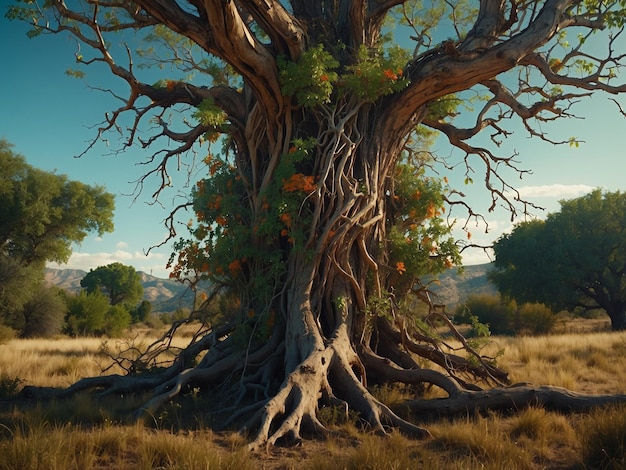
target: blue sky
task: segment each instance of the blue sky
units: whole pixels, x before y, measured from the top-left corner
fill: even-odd
[[[111,155],[111,147],[99,144],[83,157],[77,158],[94,135],[93,126],[101,122],[105,112],[119,104],[109,96],[86,86],[85,82],[66,76],[65,71],[74,66],[75,42],[66,35],[46,36],[31,40],[25,37],[26,25],[7,21],[3,16],[0,20],[0,61],[3,71],[0,77],[0,135],[14,145],[14,151],[23,155],[31,165],[46,170],[53,170],[85,183],[103,185],[116,196],[115,231],[102,237],[91,234],[75,248],[69,263],[60,267],[86,270],[118,261],[159,277],[167,277],[165,266],[171,251],[171,243],[145,254],[150,247],[161,242],[167,234],[162,222],[172,208],[190,188],[173,188],[160,199],[164,207],[150,204],[153,187],[149,187],[136,199],[130,195],[136,190],[134,182],[146,171],[139,163],[149,155],[136,147],[122,154]],[[531,138],[520,126],[498,151],[499,156],[518,152],[519,166],[533,171],[521,180],[511,173],[509,180],[530,200],[548,210],[532,212],[540,217],[559,208],[558,200],[579,196],[597,187],[612,191],[625,190],[624,136],[626,132],[626,121],[606,96],[598,94],[572,108],[582,118],[565,120],[544,127],[555,140],[565,140],[574,135],[585,142],[578,147],[556,146]],[[462,170],[442,174],[466,193],[475,210],[484,213],[490,227],[489,233],[484,233],[484,226],[469,225],[473,243],[489,244],[512,227],[509,214],[503,210],[486,213],[490,201],[481,181],[481,167],[477,165],[473,185],[463,186]],[[481,250],[469,250],[464,253],[464,264],[488,263],[489,259]],[[434,149],[439,155],[448,156],[450,163],[461,158],[442,140],[438,140]],[[108,74],[93,74],[87,69],[89,85],[110,86]],[[456,234],[461,238],[465,235],[457,229]]]

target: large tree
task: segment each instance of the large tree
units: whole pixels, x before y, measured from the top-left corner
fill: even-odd
[[[114,197],[101,186],[90,186],[77,181],[68,180],[67,176],[41,170],[33,167],[27,163],[23,156],[16,154],[6,140],[0,138],[0,320],[24,333],[37,331],[37,326],[24,324],[35,313],[31,310],[39,304],[33,296],[42,291],[37,287],[43,280],[46,261],[66,262],[70,255],[72,243],[81,242],[90,231],[100,235],[113,229]],[[49,313],[59,310],[52,305]],[[39,328],[42,333],[46,328]]]
[[[533,136],[550,140],[541,130],[542,122],[570,116],[572,104],[598,91],[615,95],[626,91],[616,75],[625,60],[618,48],[626,15],[623,0],[577,0],[446,2],[363,0],[244,0],[212,1],[136,0],[19,2],[8,14],[34,23],[34,32],[69,33],[81,43],[75,57],[79,65],[103,64],[129,87],[123,99],[119,88],[108,90],[123,103],[107,115],[96,137],[129,129],[125,146],[139,145],[149,150],[150,175],[160,175],[157,193],[171,184],[170,170],[209,142],[221,141],[223,152],[206,151],[207,174],[194,191],[199,222],[191,236],[176,243],[181,253],[172,260],[176,277],[209,277],[229,295],[237,294],[231,321],[198,335],[166,371],[148,376],[114,377],[82,381],[67,391],[102,386],[113,392],[153,388],[154,396],[143,409],[155,409],[189,387],[222,385],[241,414],[251,416],[245,427],[255,431],[252,448],[284,437],[298,440],[302,427],[324,431],[315,413],[321,402],[357,411],[363,420],[382,433],[388,424],[422,436],[426,431],[402,419],[372,395],[366,386],[374,382],[433,383],[451,396],[434,404],[456,409],[486,405],[507,406],[554,397],[521,387],[502,395],[481,395],[471,377],[503,384],[507,376],[465,343],[467,355],[452,351],[398,309],[396,302],[411,290],[429,304],[429,318],[437,317],[457,333],[414,276],[436,271],[459,259],[440,218],[443,205],[471,209],[456,188],[439,188],[428,172],[434,162],[418,152],[418,145],[434,133],[442,135],[463,154],[461,168],[469,178],[475,164],[484,169],[484,180],[493,202],[517,212],[519,195],[498,171],[516,167],[512,157],[502,157],[471,142],[483,129],[497,145],[507,135],[506,118],[517,118]],[[420,368],[416,354],[436,363],[439,370]],[[146,46],[123,45],[139,36],[151,42]],[[410,404],[418,412],[431,406],[418,400]],[[389,20],[399,23],[392,31]]]
[[[610,316],[613,331],[626,329],[626,195],[620,192],[604,193],[600,190],[596,190],[583,197],[561,202],[561,210],[548,216],[546,221],[537,220],[520,224],[509,234],[503,235],[494,245],[496,270],[491,275],[501,293],[524,302],[542,302],[558,309],[603,310]]]
[[[100,292],[106,295],[109,299],[111,305],[118,305],[125,306],[129,311],[136,306],[142,298],[144,289],[141,280],[141,275],[137,273],[134,267],[115,262],[105,266],[100,266],[95,269],[91,269],[83,278],[79,284],[90,293],[96,292]]]

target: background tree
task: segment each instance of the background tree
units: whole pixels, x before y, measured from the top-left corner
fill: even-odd
[[[100,334],[105,326],[107,313],[111,307],[108,299],[105,295],[98,291],[90,293],[84,290],[74,296],[67,297],[67,312],[65,320],[65,332],[72,336],[87,336]]]
[[[38,289],[31,298],[22,308],[23,322],[22,337],[51,337],[60,333],[62,329],[67,307],[65,297],[59,289],[53,287],[51,288],[40,285]]]
[[[503,298],[499,295],[481,294],[472,294],[462,304],[457,307],[454,318],[455,322],[473,325],[475,335],[485,334],[484,327],[488,327],[489,333],[496,335],[527,334],[538,335],[551,333],[556,324],[556,316],[549,308],[542,304],[534,303],[525,303],[518,305],[516,301],[509,298]]]
[[[142,300],[137,306],[130,311],[133,323],[137,323],[144,322],[148,319],[152,310],[152,303],[147,300]]]
[[[129,310],[135,307],[141,299],[143,295],[143,286],[141,283],[141,277],[132,266],[123,265],[122,263],[117,262],[105,266],[101,266],[90,270],[83,278],[80,282],[81,287],[85,288],[89,293],[100,292],[107,296],[111,305],[121,305]]]
[[[49,261],[64,262],[70,257],[72,243],[82,241],[89,232],[95,232],[101,235],[114,229],[112,221],[115,199],[100,186],[92,187],[76,181],[68,180],[67,176],[36,169],[26,163],[23,157],[12,152],[11,147],[6,140],[0,140],[0,172],[2,180],[0,187],[0,249],[4,255],[17,259],[22,266]]]
[[[58,318],[57,301],[41,289],[46,261],[66,262],[70,255],[72,243],[82,241],[89,231],[100,235],[113,229],[112,219],[114,206],[113,196],[100,187],[92,187],[79,182],[69,180],[66,176],[40,170],[28,165],[23,157],[14,153],[6,140],[0,140],[0,321],[24,334],[41,334],[55,330]],[[47,327],[27,324],[28,318],[36,313],[31,309],[42,307],[46,299],[51,301]],[[32,297],[37,293],[44,295],[41,301]],[[41,311],[37,316],[42,321],[46,314]],[[30,302],[25,311],[25,305]]]
[[[517,226],[512,233],[503,236],[494,244],[496,270],[492,275],[493,280],[503,294],[522,301],[539,301],[558,309],[604,310],[609,316],[613,330],[622,330],[626,328],[626,194],[619,192],[604,193],[598,189],[583,197],[561,202],[561,211],[548,216],[545,222],[541,221],[528,222]]]
[[[580,2],[576,0],[448,2],[373,1],[235,0],[224,2],[121,0],[78,2],[74,8],[59,0],[47,2],[18,2],[7,14],[34,24],[32,34],[70,32],[82,45],[76,55],[77,66],[104,65],[130,88],[125,100],[98,128],[97,138],[132,127],[124,146],[140,145],[147,149],[152,168],[140,184],[153,174],[159,179],[156,195],[170,185],[169,169],[202,151],[208,174],[194,190],[194,200],[180,206],[198,211],[198,223],[190,237],[180,240],[172,264],[175,276],[186,277],[188,271],[216,280],[216,288],[237,289],[240,299],[232,322],[199,332],[170,369],[161,372],[162,384],[130,376],[123,390],[153,389],[156,395],[141,409],[151,411],[190,387],[220,386],[250,416],[246,428],[255,430],[252,448],[284,438],[298,441],[302,427],[325,431],[315,414],[320,401],[355,411],[375,429],[383,433],[387,424],[421,436],[426,431],[400,418],[365,387],[371,381],[436,384],[464,406],[480,394],[471,382],[478,376],[492,383],[504,383],[506,376],[466,344],[466,355],[452,350],[400,314],[396,303],[411,288],[428,303],[428,292],[416,279],[458,261],[458,253],[441,220],[443,209],[469,208],[459,191],[429,178],[427,168],[437,163],[418,154],[421,135],[440,132],[462,154],[461,169],[470,183],[476,161],[484,170],[483,178],[494,203],[516,212],[519,195],[499,172],[504,168],[516,169],[514,160],[473,145],[471,139],[484,129],[496,144],[509,135],[506,118],[520,119],[533,136],[550,140],[541,130],[541,122],[569,116],[571,105],[598,90],[616,95],[626,90],[616,75],[625,58],[617,51],[626,15],[622,0]],[[418,354],[444,368],[445,374],[419,366],[412,354]],[[146,47],[108,47],[130,37],[146,39]],[[455,331],[442,310],[429,302],[429,318],[437,317]],[[541,401],[542,395],[521,388],[506,394]],[[119,377],[98,380],[98,386],[119,391]],[[604,45],[590,48],[587,39],[600,30],[610,31],[598,38]],[[156,79],[137,66],[137,62],[162,74]],[[151,120],[152,135],[140,133],[144,120]],[[395,18],[401,25],[395,32],[382,27]],[[492,397],[471,402],[496,406]],[[91,387],[95,381],[84,381],[71,390]],[[176,230],[174,214],[169,219],[172,238]],[[220,138],[223,145],[220,155],[212,144]],[[397,32],[406,50],[393,41]],[[578,37],[565,40],[568,29]]]

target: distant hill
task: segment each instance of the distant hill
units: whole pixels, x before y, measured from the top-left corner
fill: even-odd
[[[456,267],[441,274],[436,282],[431,285],[431,289],[437,296],[437,303],[445,303],[448,307],[448,311],[453,311],[457,304],[467,299],[470,294],[477,293],[484,293],[493,294],[497,293],[495,286],[488,281],[487,276],[494,266],[491,263],[464,267],[462,274],[458,274]],[[153,312],[172,312],[180,308],[190,308],[193,301],[192,293],[181,283],[168,279],[163,279],[139,272],[144,290],[144,299],[153,303]],[[87,273],[81,270],[67,269],[46,269],[45,276],[45,281],[48,286],[56,286],[73,293],[80,292],[80,281]]]
[[[459,274],[456,268],[451,269],[438,276],[438,282],[434,282],[431,286],[431,290],[438,296],[437,302],[446,304],[449,312],[453,311],[459,303],[465,301],[470,294],[497,294],[497,289],[488,279],[488,273],[493,270],[493,263],[486,264],[467,266],[463,268],[463,272]]]
[[[180,283],[170,279],[162,279],[147,274],[143,272],[139,272],[144,290],[144,299],[150,301],[153,305],[153,311],[159,313],[174,311],[179,308],[189,308],[192,306],[193,296],[186,286]],[[46,269],[44,278],[46,285],[59,287],[69,292],[76,293],[81,291],[80,282],[87,273],[85,271],[72,269]]]

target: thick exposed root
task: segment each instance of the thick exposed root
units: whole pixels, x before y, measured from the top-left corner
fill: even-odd
[[[447,416],[485,411],[519,410],[529,406],[542,406],[548,409],[567,412],[581,412],[588,411],[593,408],[609,404],[626,402],[626,394],[602,395],[590,395],[574,392],[560,387],[550,386],[525,385],[478,391],[463,390],[447,398],[427,400],[412,400],[405,403],[414,413],[424,416],[428,415]]]
[[[353,364],[345,353],[345,344],[334,342],[329,347],[313,353],[287,377],[280,390],[271,400],[248,421],[244,430],[257,429],[256,433],[249,446],[252,451],[265,446],[273,445],[282,438],[292,443],[301,441],[301,429],[306,428],[317,434],[323,434],[328,431],[317,418],[317,412],[320,400],[324,399],[334,405],[341,404],[345,409],[347,415],[349,409],[357,411],[363,420],[373,429],[382,434],[386,433],[389,427],[400,429],[415,437],[422,438],[431,436],[428,431],[400,418],[388,407],[376,399],[367,389],[353,371]],[[336,393],[343,397],[347,397],[345,401],[337,398]]]

